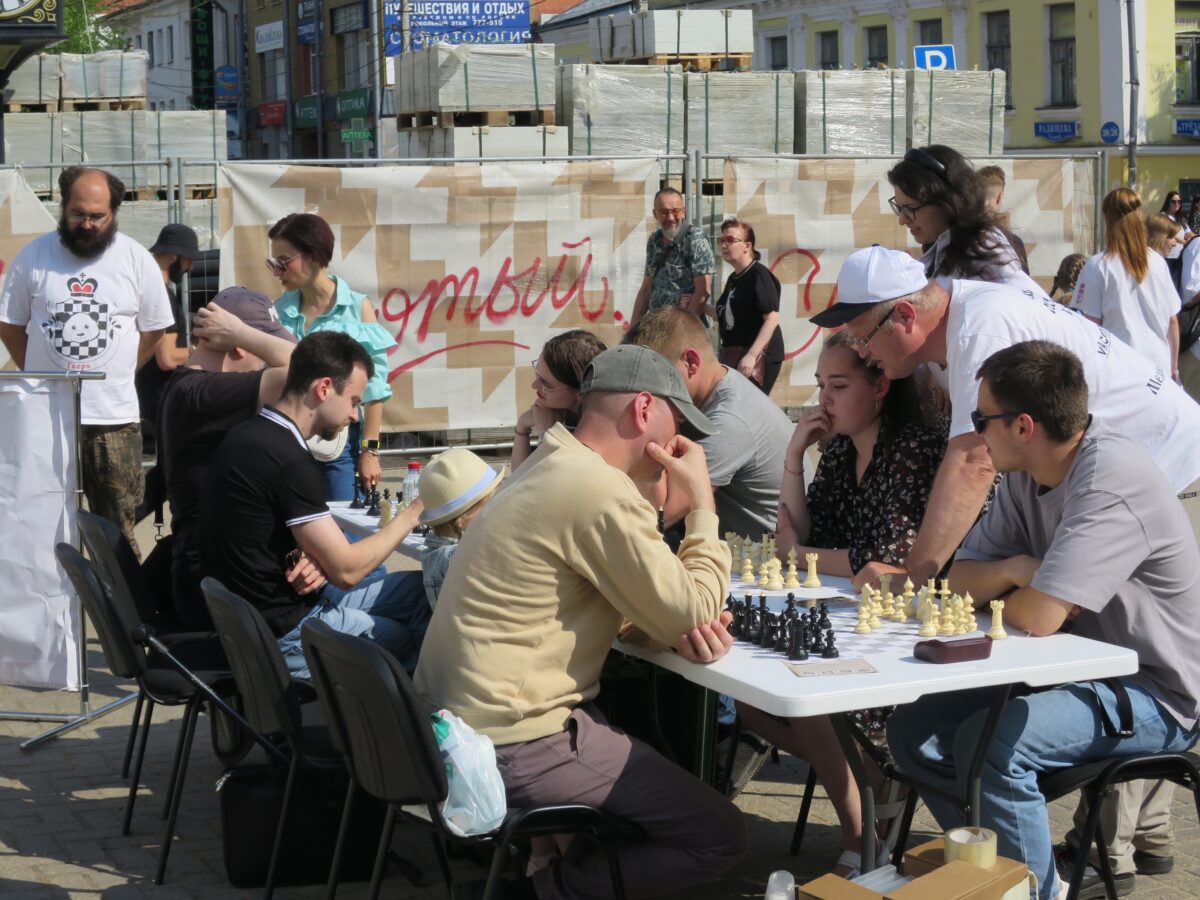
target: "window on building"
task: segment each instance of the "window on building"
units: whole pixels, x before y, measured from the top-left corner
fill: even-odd
[[[942,21],[940,17],[935,19],[924,20],[917,22],[917,29],[918,45],[939,45],[943,43]]]
[[[1176,34],[1176,68],[1175,103],[1180,104],[1200,104],[1200,34]]]
[[[174,26],[169,25],[166,29],[165,42],[165,52],[167,63],[170,64],[174,63],[175,57]]]
[[[824,31],[817,34],[819,65],[822,70],[839,69],[839,31]]]
[[[143,39],[141,34],[137,34],[135,37],[135,48],[139,50],[143,48]]]
[[[1060,4],[1049,7],[1050,23],[1050,105],[1072,106],[1076,104],[1075,37],[1075,11],[1074,4]]]
[[[283,50],[278,49],[259,54],[261,69],[262,99],[267,101],[287,98],[286,71]]]
[[[148,68],[153,69],[155,66],[156,58],[155,49],[154,32],[150,32],[146,34],[146,49],[148,53]]]
[[[784,70],[789,68],[788,49],[788,37],[784,36],[772,36],[766,38],[767,62],[768,68],[772,70]]]
[[[183,57],[186,61],[191,59],[191,21],[184,21],[183,48]]]
[[[889,57],[888,48],[888,30],[886,25],[882,26],[873,26],[865,29],[866,60],[865,64],[867,68],[873,68],[880,65],[887,66]]]
[[[354,89],[368,86],[369,55],[369,49],[362,32],[347,32],[339,36],[342,42],[344,63],[344,83],[346,89]]]
[[[1012,108],[1012,66],[1010,20],[1009,11],[986,13],[984,22],[985,30],[985,46],[987,69],[1002,69],[1005,73],[1006,107]]]

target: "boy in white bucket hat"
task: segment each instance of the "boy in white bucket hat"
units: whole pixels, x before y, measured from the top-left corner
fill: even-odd
[[[420,556],[426,595],[432,609],[435,605],[452,556],[466,528],[500,484],[501,476],[476,454],[463,448],[453,448],[433,458],[421,473],[417,488],[425,506],[418,522],[431,528]]]

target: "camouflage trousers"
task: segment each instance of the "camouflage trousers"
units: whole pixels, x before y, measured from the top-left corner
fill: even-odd
[[[122,425],[83,425],[81,469],[83,488],[90,510],[117,525],[140,560],[141,554],[134,533],[136,513],[143,499],[144,487],[144,476],[141,465],[142,449],[141,424],[136,422]]]

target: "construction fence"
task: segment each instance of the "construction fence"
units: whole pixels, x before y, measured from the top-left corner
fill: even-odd
[[[654,193],[668,180],[686,194],[690,218],[715,239],[721,220],[732,215],[754,226],[764,261],[782,282],[781,323],[788,358],[772,396],[782,406],[802,406],[813,391],[813,368],[822,336],[808,317],[831,303],[838,271],[849,252],[874,243],[920,252],[887,205],[892,193],[885,176],[897,157],[845,159],[784,156],[729,158],[699,153],[675,156],[511,159],[482,161],[390,160],[199,162],[177,159],[135,163],[163,167],[163,199],[127,201],[120,211],[120,227],[148,247],[166,222],[185,222],[197,230],[203,248],[220,249],[220,286],[243,285],[277,297],[280,286],[264,266],[270,225],[289,212],[313,212],[329,220],[337,240],[330,271],[373,299],[381,321],[398,339],[389,359],[393,396],[384,413],[387,430],[443,432],[510,427],[533,399],[528,366],[548,338],[568,328],[588,328],[610,344],[620,341],[644,273],[646,243],[656,226],[651,212]],[[1007,176],[1005,203],[1010,227],[1025,239],[1032,275],[1048,289],[1063,255],[1094,252],[1098,238],[1098,199],[1106,180],[1102,155],[1006,157],[974,161],[1002,166]],[[58,219],[57,202],[38,200],[19,168],[2,170],[12,216],[0,216],[0,250],[5,260]],[[694,175],[711,171],[715,162],[724,171],[719,193]],[[194,197],[196,185],[215,185],[215,197]],[[720,292],[724,269],[718,255],[713,294]],[[18,216],[33,203],[42,217]],[[35,182],[54,181],[56,174],[39,172]]]

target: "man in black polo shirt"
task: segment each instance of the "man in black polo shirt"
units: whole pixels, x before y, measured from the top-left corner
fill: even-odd
[[[199,342],[185,365],[172,373],[163,394],[157,426],[159,458],[171,511],[171,592],[178,621],[189,630],[207,630],[213,627],[200,587],[202,573],[196,534],[199,500],[205,486],[210,461],[231,427],[254,416],[264,404],[280,398],[296,339],[281,323],[269,297],[246,288],[232,287],[217,293],[208,306],[196,311],[194,333]]]
[[[232,428],[214,457],[200,505],[199,540],[202,570],[256,606],[273,629],[293,676],[309,677],[298,634],[301,621],[316,616],[341,632],[367,637],[388,649],[411,672],[414,668],[430,614],[420,572],[402,572],[367,578],[416,525],[422,507],[418,500],[371,536],[350,544],[328,511],[320,472],[305,442],[315,434],[331,440],[343,427],[356,420],[373,363],[365,349],[350,336],[335,332],[317,332],[303,339],[293,351],[283,394],[276,406],[264,406],[259,415]],[[329,581],[310,603],[294,591],[297,566],[309,558]]]

